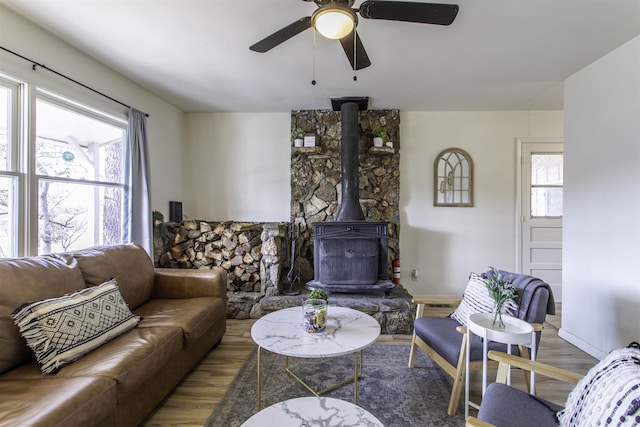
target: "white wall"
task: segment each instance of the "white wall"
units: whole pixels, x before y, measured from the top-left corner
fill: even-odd
[[[637,269],[640,264],[640,36],[624,45],[567,79],[565,85],[565,165],[563,309],[561,336],[596,357],[601,358],[612,349],[640,339],[640,282]]]
[[[516,137],[558,137],[563,135],[563,112],[537,112],[515,111],[511,112],[405,112],[401,114],[401,232],[400,236],[402,273],[401,282],[414,295],[462,295],[470,272],[483,272],[489,265],[515,272],[516,250],[515,242],[516,158]],[[470,154],[474,163],[474,208],[433,207],[433,163],[438,153],[448,147],[462,148]],[[419,281],[411,281],[411,269],[418,269]]]
[[[0,4],[0,45],[57,71],[150,115],[147,122],[152,182],[152,209],[161,211],[168,217],[168,201],[181,199],[183,183],[182,158],[182,146],[184,129],[184,114],[178,109],[99,62],[88,56],[6,8]],[[40,68],[35,71],[31,70],[31,64],[10,54],[0,51],[0,73],[4,72],[24,81],[35,83],[60,94],[97,107],[118,117],[126,118],[126,109],[118,104]]]
[[[262,221],[277,222],[290,220],[290,113],[268,113],[260,114],[238,113],[190,113],[186,115],[185,184],[183,213],[191,218],[209,220]]]

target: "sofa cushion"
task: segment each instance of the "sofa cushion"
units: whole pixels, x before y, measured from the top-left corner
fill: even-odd
[[[179,327],[183,332],[183,341],[185,347],[194,341],[198,341],[211,325],[224,324],[226,315],[226,305],[221,298],[203,297],[199,298],[177,299],[153,299],[134,311],[143,318],[138,328],[153,327]]]
[[[112,278],[117,279],[121,294],[131,310],[136,308],[151,298],[153,290],[154,272],[153,263],[144,249],[134,244],[111,246],[100,246],[69,253],[77,260],[85,281],[90,286],[96,286]]]
[[[64,366],[78,359],[87,353],[132,328],[140,321],[139,317],[133,315],[126,305],[119,292],[115,279],[98,286],[85,289],[63,296],[25,304],[17,308],[12,315],[23,336],[36,355],[36,359],[42,366],[42,372],[46,374],[54,373]]]
[[[627,347],[614,350],[588,371],[568,396],[566,408],[557,414],[562,426],[586,426],[597,425],[636,426],[640,425],[640,349]]]
[[[159,328],[135,328],[96,349],[74,363],[65,367],[58,372],[57,377],[71,377],[102,376],[115,380],[118,385],[117,393],[119,402],[133,394],[154,375],[163,375],[161,369],[167,366],[176,366],[176,360],[181,352],[183,343],[182,332],[179,328]]]
[[[476,313],[492,313],[495,304],[487,289],[486,279],[474,273],[471,273],[462,300],[451,316],[455,320],[462,325],[467,325],[468,315]],[[516,314],[517,306],[513,301],[508,301],[504,306],[504,313],[510,315]]]
[[[0,350],[0,374],[23,363],[34,358],[33,352],[30,350],[10,315],[17,307],[26,302],[55,297],[84,288],[84,279],[75,259],[67,255],[48,255],[39,257],[0,260]]]
[[[554,414],[563,407],[531,395],[525,392],[500,383],[492,383],[486,389],[478,415],[478,419],[500,427],[510,427],[514,426],[523,427],[549,427],[559,425]]]
[[[74,427],[100,424],[105,425],[115,425],[116,391],[116,385],[114,381],[107,378],[98,377],[66,378],[47,377],[39,379],[0,380],[0,426],[41,426]]]

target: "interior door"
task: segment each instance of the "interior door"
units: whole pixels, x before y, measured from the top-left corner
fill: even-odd
[[[530,141],[521,143],[520,199],[519,256],[521,273],[538,277],[550,284],[556,301],[561,302],[562,276],[562,223],[563,201],[563,146],[561,142],[540,142]]]

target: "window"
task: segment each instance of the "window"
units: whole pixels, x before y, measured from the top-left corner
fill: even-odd
[[[563,154],[532,154],[531,159],[532,164],[531,171],[531,217],[562,217],[563,211]]]
[[[34,107],[19,109],[19,94],[26,84],[12,86],[7,84],[0,87],[0,257],[28,255],[74,250],[100,244],[117,244],[123,241],[123,225],[126,122],[37,88],[33,92],[33,101],[23,103]],[[24,132],[18,137],[19,123],[33,123],[34,133]],[[24,116],[18,116],[24,110]]]
[[[16,220],[18,203],[17,198],[17,183],[18,185],[16,146],[17,138],[18,86],[13,82],[0,78],[0,257],[15,256],[17,252],[17,245],[18,229]]]
[[[118,123],[39,92],[36,103],[36,134],[35,157],[38,186],[38,253],[45,253],[63,251],[100,244],[116,244],[122,241],[123,196],[124,178],[123,170],[125,129],[123,123]]]

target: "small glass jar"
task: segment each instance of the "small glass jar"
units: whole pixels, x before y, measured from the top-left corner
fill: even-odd
[[[308,299],[304,301],[303,308],[303,326],[306,332],[311,333],[320,333],[326,331],[327,317],[327,307],[328,309],[327,301],[323,299]]]

